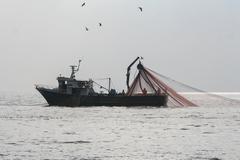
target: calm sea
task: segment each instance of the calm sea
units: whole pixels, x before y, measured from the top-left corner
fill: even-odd
[[[102,107],[72,108],[48,107],[45,101],[38,93],[32,94],[20,94],[0,93],[0,159],[7,160],[31,160],[35,159],[48,160],[123,160],[127,159],[132,160],[200,160],[207,160],[213,158],[218,158],[224,160],[240,160],[240,106],[223,105],[219,105],[214,104],[206,106],[181,108],[150,108]],[[229,94],[226,96],[234,98],[240,99],[240,93],[236,94]]]

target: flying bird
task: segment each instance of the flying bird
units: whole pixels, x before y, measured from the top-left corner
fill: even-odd
[[[143,8],[142,7],[138,7],[141,12],[143,11]]]
[[[86,31],[90,31],[89,30],[86,26],[85,29]]]
[[[102,25],[102,23],[99,23],[100,28]]]
[[[86,5],[85,1],[84,3],[82,3],[81,7],[82,5],[82,7]]]

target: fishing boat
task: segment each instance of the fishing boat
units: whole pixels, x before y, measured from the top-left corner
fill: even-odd
[[[79,60],[78,66],[74,65],[71,65],[71,73],[70,77],[65,77],[61,76],[57,77],[58,87],[54,88],[49,88],[42,85],[36,85],[36,88],[45,99],[50,106],[67,106],[71,107],[92,106],[128,106],[126,107],[143,106],[166,107],[169,98],[175,102],[181,105],[195,105],[179,95],[165,84],[155,77],[151,71],[144,66],[141,61],[141,57],[137,57],[127,68],[127,72],[126,77],[127,91],[126,93],[122,92],[118,93],[115,89],[110,89],[110,77],[109,80],[109,88],[100,85],[96,82],[91,79],[87,80],[76,80],[75,75],[79,70],[81,60]],[[130,72],[131,68],[138,60],[139,62],[137,66],[138,73],[131,85],[129,84],[130,78]],[[107,93],[100,92],[94,91],[94,85],[98,85],[102,88],[107,90]]]
[[[117,93],[115,89],[108,89],[108,93],[96,92],[93,88],[95,83],[92,79],[86,80],[75,80],[75,75],[79,70],[80,62],[79,60],[78,66],[72,65],[71,68],[71,73],[70,77],[63,77],[61,76],[57,77],[58,87],[52,88],[46,87],[42,85],[36,85],[36,89],[40,92],[50,106],[68,106],[72,107],[87,106],[156,106],[160,107],[162,106],[166,106],[168,98],[166,94],[156,93],[155,94],[151,93],[147,93],[146,89],[144,88],[142,93],[132,94],[128,92],[124,93]],[[130,68],[135,62],[141,58],[138,57],[129,65],[127,75],[127,85],[130,92],[129,82]],[[138,68],[140,71],[143,66],[139,60]],[[101,86],[102,89],[106,87]]]

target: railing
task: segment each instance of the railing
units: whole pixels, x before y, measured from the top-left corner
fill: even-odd
[[[40,84],[35,84],[35,87],[38,88],[52,89],[57,89],[57,87],[55,86],[46,85]]]

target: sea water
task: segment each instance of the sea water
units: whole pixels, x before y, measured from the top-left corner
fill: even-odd
[[[240,160],[240,106],[219,105],[177,108],[164,108],[142,107],[133,108],[121,107],[91,107],[79,108],[57,107],[48,107],[46,102],[38,93],[30,94],[12,94],[0,93],[0,159],[7,160],[30,160],[34,159],[49,160],[119,160],[154,160],[158,159],[163,160],[207,160],[213,158],[218,158],[224,160]],[[234,98],[240,98],[240,94],[234,94]]]

